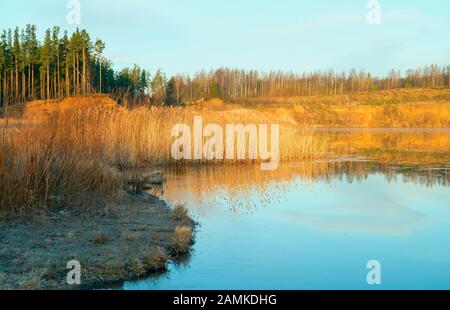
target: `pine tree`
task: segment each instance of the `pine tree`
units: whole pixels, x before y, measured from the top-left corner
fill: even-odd
[[[54,98],[61,98],[61,92],[60,69],[60,47],[59,36],[60,28],[55,26],[52,31],[51,56],[51,61],[53,64],[53,93]]]
[[[87,67],[90,55],[90,53],[92,46],[89,35],[85,30],[82,30],[80,34],[80,46],[82,54],[82,95],[86,94],[87,90],[88,80],[88,76]]]
[[[20,66],[19,64],[20,69],[21,77],[20,92],[19,92],[21,101],[25,101],[26,99],[26,91],[27,87],[26,82],[26,73],[25,73],[27,57],[27,40],[26,35],[24,30],[21,31],[20,40],[20,49],[19,60]]]
[[[5,57],[4,50],[3,41],[0,41],[0,106],[1,108],[4,104],[2,87],[3,83],[3,75],[5,63]]]
[[[176,78],[174,77],[172,77],[167,84],[166,91],[166,95],[164,103],[169,106],[173,106],[178,105],[179,101],[179,97],[178,97],[176,88],[177,88],[176,82]]]
[[[99,92],[102,93],[102,65],[103,59],[102,54],[105,48],[105,43],[99,39],[97,39],[94,46],[94,51],[97,62],[99,66]]]
[[[71,59],[72,66],[73,88],[74,92],[73,90],[74,95],[78,95],[80,92],[79,83],[80,85],[79,78],[80,74],[79,65],[79,48],[80,34],[78,28],[72,35],[69,42],[69,47]]]
[[[5,40],[6,41],[5,45],[6,47],[5,52],[6,50],[6,71],[8,74],[9,81],[5,87],[7,89],[8,101],[8,102],[13,100],[14,92],[14,72],[13,67],[14,61],[13,50],[12,35],[12,31],[13,30],[9,29]]]
[[[51,99],[50,92],[50,76],[51,52],[52,48],[51,35],[51,31],[49,28],[46,32],[44,42],[41,48],[40,60],[41,66],[41,98]]]
[[[158,105],[162,104],[164,99],[165,99],[166,93],[166,87],[167,81],[165,76],[161,69],[158,69],[154,77],[151,82],[151,88],[154,101],[154,103]]]
[[[36,33],[37,29],[35,25],[29,25],[28,29],[27,30],[29,38],[29,70],[30,74],[29,78],[30,82],[29,87],[30,87],[29,92],[29,97],[32,99],[36,98],[35,97],[35,65],[37,65],[39,61],[39,44]]]
[[[19,96],[19,65],[21,56],[20,39],[19,33],[19,29],[20,28],[16,27],[14,33],[13,49],[14,65],[14,72],[15,76],[14,85],[14,96],[15,100],[18,100]]]
[[[62,65],[64,68],[64,85],[65,91],[64,89],[65,96],[70,96],[70,74],[69,69],[71,65],[71,59],[69,50],[70,46],[70,42],[69,40],[67,31],[65,31],[63,37],[60,42],[60,47],[62,55]]]

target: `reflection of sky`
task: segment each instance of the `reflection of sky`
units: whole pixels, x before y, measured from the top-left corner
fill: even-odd
[[[382,263],[382,289],[450,288],[450,196],[448,188],[439,186],[429,188],[413,183],[388,183],[382,175],[372,175],[362,183],[335,180],[330,184],[317,182],[312,190],[300,185],[293,186],[284,194],[286,199],[256,209],[252,212],[232,213],[226,204],[210,206],[207,216],[199,214],[200,226],[193,256],[187,267],[173,267],[170,273],[156,282],[146,281],[126,285],[127,288],[188,289],[200,288],[213,289],[371,289],[366,283],[366,263],[374,258]]]
[[[345,183],[334,183],[333,195],[321,195],[320,200],[314,195],[300,191],[293,191],[289,193],[290,209],[282,213],[288,218],[299,223],[321,230],[328,230],[340,232],[370,232],[397,235],[408,235],[419,226],[424,224],[427,219],[423,211],[412,208],[416,200],[421,198],[421,195],[408,195],[408,185],[398,184],[393,191],[384,185],[385,181],[383,176],[376,176],[361,184],[356,183],[351,186]],[[317,194],[326,191],[329,185],[317,184]]]

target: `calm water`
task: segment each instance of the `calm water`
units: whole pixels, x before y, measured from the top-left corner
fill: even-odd
[[[317,163],[302,163],[285,165],[275,172],[260,172],[256,166],[188,169],[167,172],[168,181],[164,188],[164,197],[173,202],[185,202],[194,218],[200,222],[191,257],[182,265],[170,265],[170,271],[159,277],[124,284],[124,289],[375,289],[366,282],[368,260],[380,260],[382,271],[382,289],[450,289],[450,166],[427,166],[415,167],[382,165],[364,161],[337,161]]]

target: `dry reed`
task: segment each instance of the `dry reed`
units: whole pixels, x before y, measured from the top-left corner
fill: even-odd
[[[183,108],[140,108],[130,111],[123,108],[97,105],[87,108],[69,110],[55,114],[51,118],[37,122],[23,121],[15,121],[13,126],[3,125],[0,129],[0,211],[16,214],[26,213],[28,207],[34,210],[38,207],[45,209],[51,206],[64,206],[76,204],[95,204],[93,197],[99,200],[113,199],[123,184],[121,175],[116,168],[134,168],[148,166],[173,164],[171,157],[171,147],[174,139],[171,135],[171,129],[176,124],[183,123],[192,125],[195,116],[203,116],[204,123],[229,124],[250,124],[279,123],[278,119],[268,114],[257,113],[253,110],[242,109],[225,111],[205,111],[197,107]],[[309,127],[297,129],[287,124],[281,124],[280,150],[281,160],[288,161],[314,158],[323,154],[327,148],[323,139],[317,139],[317,134]],[[186,161],[182,164],[189,164],[194,162]],[[228,163],[237,163],[237,159]]]

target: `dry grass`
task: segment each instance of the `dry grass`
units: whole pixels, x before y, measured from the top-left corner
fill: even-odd
[[[160,247],[151,247],[149,250],[148,256],[146,257],[144,262],[147,268],[147,270],[152,271],[156,271],[165,269],[167,263],[170,258],[170,257],[164,249]]]
[[[93,242],[98,245],[102,245],[107,243],[108,239],[108,236],[104,233],[100,231],[97,231],[93,233]]]
[[[130,232],[122,234],[122,238],[125,240],[130,241],[136,241],[140,239],[140,234],[136,232],[130,233],[132,232]]]
[[[21,290],[39,290],[43,289],[45,279],[44,281],[43,277],[47,271],[45,269],[43,273],[41,270],[33,270],[24,276],[22,281],[18,284],[18,288]]]
[[[120,109],[120,108],[115,101],[108,97],[103,95],[94,95],[90,96],[68,98],[62,101],[54,100],[41,100],[28,103],[23,109],[22,119],[38,121],[46,120],[58,114],[68,112],[72,110],[89,108],[95,106],[105,109]]]
[[[69,123],[65,123],[66,119],[63,117],[34,126],[19,125],[15,128],[0,128],[0,212],[15,215],[25,214],[32,210],[66,206],[88,206],[101,205],[114,198],[121,186],[122,179],[107,165],[97,156],[102,152],[98,146],[83,144],[80,140],[75,126]]]
[[[82,104],[77,105],[75,99],[68,99],[61,102],[32,103],[26,109],[25,115],[46,115],[49,109],[58,110],[49,117],[40,121],[14,120],[14,126],[0,126],[0,212],[11,214],[26,214],[30,210],[76,205],[97,205],[98,201],[106,201],[114,198],[119,189],[124,185],[123,177],[115,168],[138,168],[143,166],[177,164],[171,157],[171,147],[174,139],[171,135],[171,130],[174,125],[184,123],[192,126],[194,116],[203,116],[204,123],[230,124],[267,123],[281,123],[280,151],[282,160],[295,160],[318,157],[327,149],[322,139],[316,139],[317,134],[309,128],[296,129],[275,116],[246,109],[237,109],[222,111],[204,111],[202,107],[178,108],[141,108],[129,111],[94,97],[89,104],[89,100],[81,97]],[[142,191],[141,174],[130,175],[128,186],[136,193]],[[39,114],[40,105],[45,105],[45,113]],[[65,109],[49,108],[58,104]],[[185,161],[185,165],[199,162]],[[232,160],[227,163],[237,163],[239,160]]]
[[[139,108],[131,111],[120,108],[107,108],[104,104],[100,105],[93,99],[91,108],[69,109],[57,119],[67,127],[72,127],[68,131],[77,138],[79,144],[84,148],[97,151],[97,155],[103,155],[100,159],[111,165],[120,165],[134,168],[140,164],[166,164],[172,162],[171,155],[171,147],[174,139],[171,135],[171,128],[177,124],[186,124],[192,127],[195,116],[203,116],[204,124],[211,123],[220,124],[223,128],[228,124],[247,124],[251,123],[258,124],[280,124],[282,129],[281,136],[281,156],[287,158],[297,158],[302,159],[306,156],[315,155],[323,150],[322,145],[314,143],[314,134],[307,125],[298,130],[276,115],[237,107],[231,110],[214,111],[206,110],[201,106],[185,108]],[[137,175],[136,180],[141,176]]]
[[[105,97],[70,98],[60,102],[34,102],[25,107],[24,120],[3,120],[0,130],[0,212],[11,214],[26,214],[30,210],[76,205],[97,205],[99,201],[111,200],[125,182],[123,177],[115,168],[133,168],[136,172],[124,177],[128,180],[127,189],[135,193],[142,191],[144,185],[139,168],[145,166],[180,164],[214,163],[214,161],[174,161],[171,157],[171,147],[174,139],[171,135],[171,128],[177,124],[186,124],[192,127],[195,116],[203,116],[203,124],[214,123],[225,128],[226,124],[280,124],[280,161],[293,161],[322,158],[330,151],[330,140],[307,124],[334,126],[447,126],[450,120],[449,90],[403,90],[391,92],[364,93],[344,96],[287,98],[260,98],[245,107],[235,104],[224,104],[220,100],[186,108],[141,108],[129,110],[118,107],[112,100]],[[237,160],[228,160],[220,163],[234,164],[244,162]],[[389,104],[406,102],[407,104]]]
[[[143,178],[143,174],[141,169],[131,169],[125,173],[125,179],[127,183],[128,187],[128,191],[136,195],[144,191],[146,184]]]
[[[446,127],[450,125],[450,89],[400,89],[402,90],[365,92],[344,95],[324,96],[313,96],[282,98],[258,98],[246,100],[245,105],[259,111],[274,113],[294,124],[301,124],[306,123],[318,126],[371,127]]]
[[[0,221],[0,238],[2,246],[0,248],[0,289],[19,289],[20,287],[30,289],[84,289],[97,288],[120,281],[130,281],[164,268],[167,261],[172,260],[176,263],[180,257],[171,251],[172,237],[178,223],[172,219],[170,210],[164,202],[147,194],[135,195],[124,195],[111,214],[81,214],[76,210],[68,210],[51,214],[38,214],[33,218],[33,222],[25,220],[9,221]],[[75,259],[82,263],[82,287],[69,286],[66,282],[67,270],[67,261]],[[108,237],[106,244],[102,244],[106,236]],[[96,236],[98,243],[93,242]]]
[[[178,228],[177,226],[173,235],[173,239],[172,243],[171,248],[175,253],[180,254],[187,253],[189,250],[193,240],[193,233],[191,228],[187,226],[179,226]]]
[[[184,221],[184,220],[188,219],[188,210],[185,205],[181,204],[177,204],[173,209],[171,214],[171,218],[178,222]]]
[[[145,275],[147,272],[146,268],[143,262],[138,258],[131,258],[129,262],[128,263],[128,267],[131,272],[136,276],[139,277]]]

